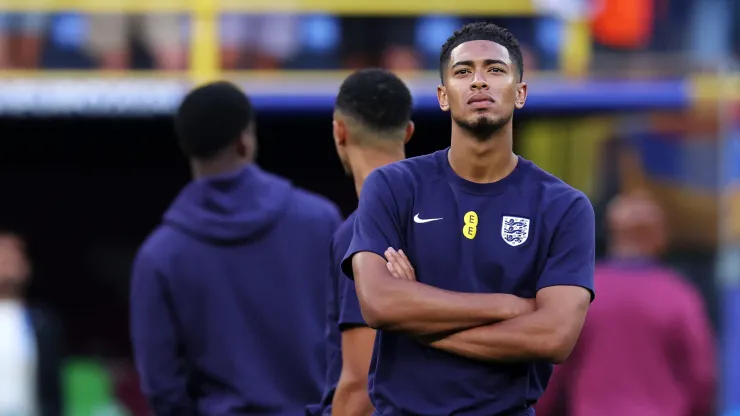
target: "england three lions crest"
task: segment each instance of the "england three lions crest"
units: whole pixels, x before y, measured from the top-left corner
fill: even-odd
[[[529,234],[530,224],[530,220],[526,218],[507,216],[503,216],[502,222],[501,235],[504,241],[511,246],[515,247],[521,245],[526,242]]]

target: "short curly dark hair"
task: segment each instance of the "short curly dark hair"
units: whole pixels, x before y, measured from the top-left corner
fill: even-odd
[[[238,140],[239,136],[252,124],[254,117],[253,110],[250,100],[242,90],[229,82],[219,81],[200,86],[186,95],[179,107],[175,119],[175,126],[180,146],[187,156],[202,160],[214,157],[222,150]]]
[[[412,108],[412,97],[410,91],[403,81],[390,71],[374,68],[358,70],[346,78],[341,86],[335,102],[335,109],[355,119],[369,129],[378,133],[390,132],[406,126],[410,120]]]
[[[513,63],[517,67],[519,74],[519,82],[523,79],[524,66],[523,65],[523,59],[519,43],[515,37],[506,29],[492,23],[482,22],[477,22],[464,25],[450,36],[441,48],[439,72],[442,83],[444,83],[444,72],[450,60],[451,51],[458,46],[464,43],[477,40],[487,40],[504,46],[507,50]]]

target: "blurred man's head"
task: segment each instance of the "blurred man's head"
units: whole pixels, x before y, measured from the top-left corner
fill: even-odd
[[[0,298],[11,298],[20,297],[24,289],[30,278],[31,270],[30,262],[27,256],[25,242],[22,237],[16,234],[8,232],[0,232]]]
[[[398,77],[391,72],[379,69],[366,69],[354,73],[344,80],[336,99],[333,126],[333,135],[338,155],[347,173],[351,174],[353,155],[364,149],[395,150],[403,150],[403,146],[410,138],[414,130],[414,123],[410,120],[412,108],[412,98],[409,89]]]
[[[244,164],[253,160],[256,152],[256,140],[254,136],[253,109],[249,99],[239,88],[229,82],[214,82],[194,89],[184,98],[177,111],[175,125],[181,149],[194,163],[232,165]]]
[[[662,210],[650,193],[644,190],[640,190],[618,196],[609,203],[607,210],[607,219],[609,247],[610,256],[618,258],[652,258],[661,255],[665,249],[667,240],[664,215]]]
[[[512,119],[514,111],[523,107],[527,96],[527,85],[523,81],[523,56],[517,39],[506,29],[490,23],[480,22],[465,25],[451,36],[442,47],[440,55],[440,73],[441,83],[437,91],[440,108],[444,111],[449,111],[454,122],[461,128],[468,131],[476,138],[482,141],[491,138],[493,133],[505,125]]]

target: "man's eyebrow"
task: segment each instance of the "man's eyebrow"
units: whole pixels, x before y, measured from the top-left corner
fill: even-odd
[[[488,66],[489,65],[499,64],[502,65],[506,66],[510,65],[506,62],[502,60],[498,59],[487,59],[484,61],[484,65]],[[455,62],[452,66],[452,68],[454,68],[458,66],[474,66],[474,62],[470,60],[462,60],[464,61],[459,61]]]

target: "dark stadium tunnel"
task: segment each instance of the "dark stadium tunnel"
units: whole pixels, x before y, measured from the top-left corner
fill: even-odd
[[[127,278],[120,278],[113,284],[100,278],[87,262],[86,257],[105,250],[102,242],[120,242],[134,249],[156,225],[171,201],[189,179],[188,164],[178,149],[171,117],[160,116],[141,118],[63,118],[0,118],[3,139],[0,143],[0,183],[3,197],[0,206],[0,223],[10,224],[28,237],[36,265],[35,279],[29,294],[32,300],[41,301],[59,312],[68,328],[71,353],[84,353],[92,343],[115,357],[129,353],[127,314]],[[291,179],[295,184],[324,195],[336,202],[346,215],[357,205],[352,182],[345,176],[334,149],[331,124],[331,112],[310,112],[286,116],[280,113],[258,112],[259,155],[258,161],[263,168]],[[415,114],[416,132],[407,148],[409,157],[445,148],[449,143],[449,119],[437,112]],[[122,261],[114,264],[127,268],[131,263]],[[129,270],[120,270],[116,275],[127,276]],[[111,345],[96,344],[102,338]]]
[[[31,300],[41,302],[59,312],[67,326],[70,353],[103,352],[117,357],[129,355],[127,286],[130,262],[133,251],[156,225],[172,200],[189,179],[188,164],[178,149],[171,117],[160,116],[141,118],[63,118],[0,118],[0,191],[0,226],[8,224],[28,237],[35,263],[35,278],[29,292]],[[258,112],[259,162],[263,168],[286,177],[298,185],[327,196],[339,205],[346,216],[357,204],[351,180],[345,176],[333,146],[330,111],[297,113],[287,118],[284,113]],[[429,153],[449,145],[450,120],[445,115],[436,111],[414,113],[416,132],[407,147],[408,157]],[[90,266],[90,258],[104,253],[118,243],[132,251],[97,260],[119,269],[105,280],[99,271]],[[711,305],[715,295],[707,279],[697,279]],[[529,119],[526,113],[515,118],[515,124],[526,124]],[[716,308],[711,307],[712,315],[716,323]],[[603,229],[596,236],[603,241]],[[515,136],[515,151],[519,142]]]

